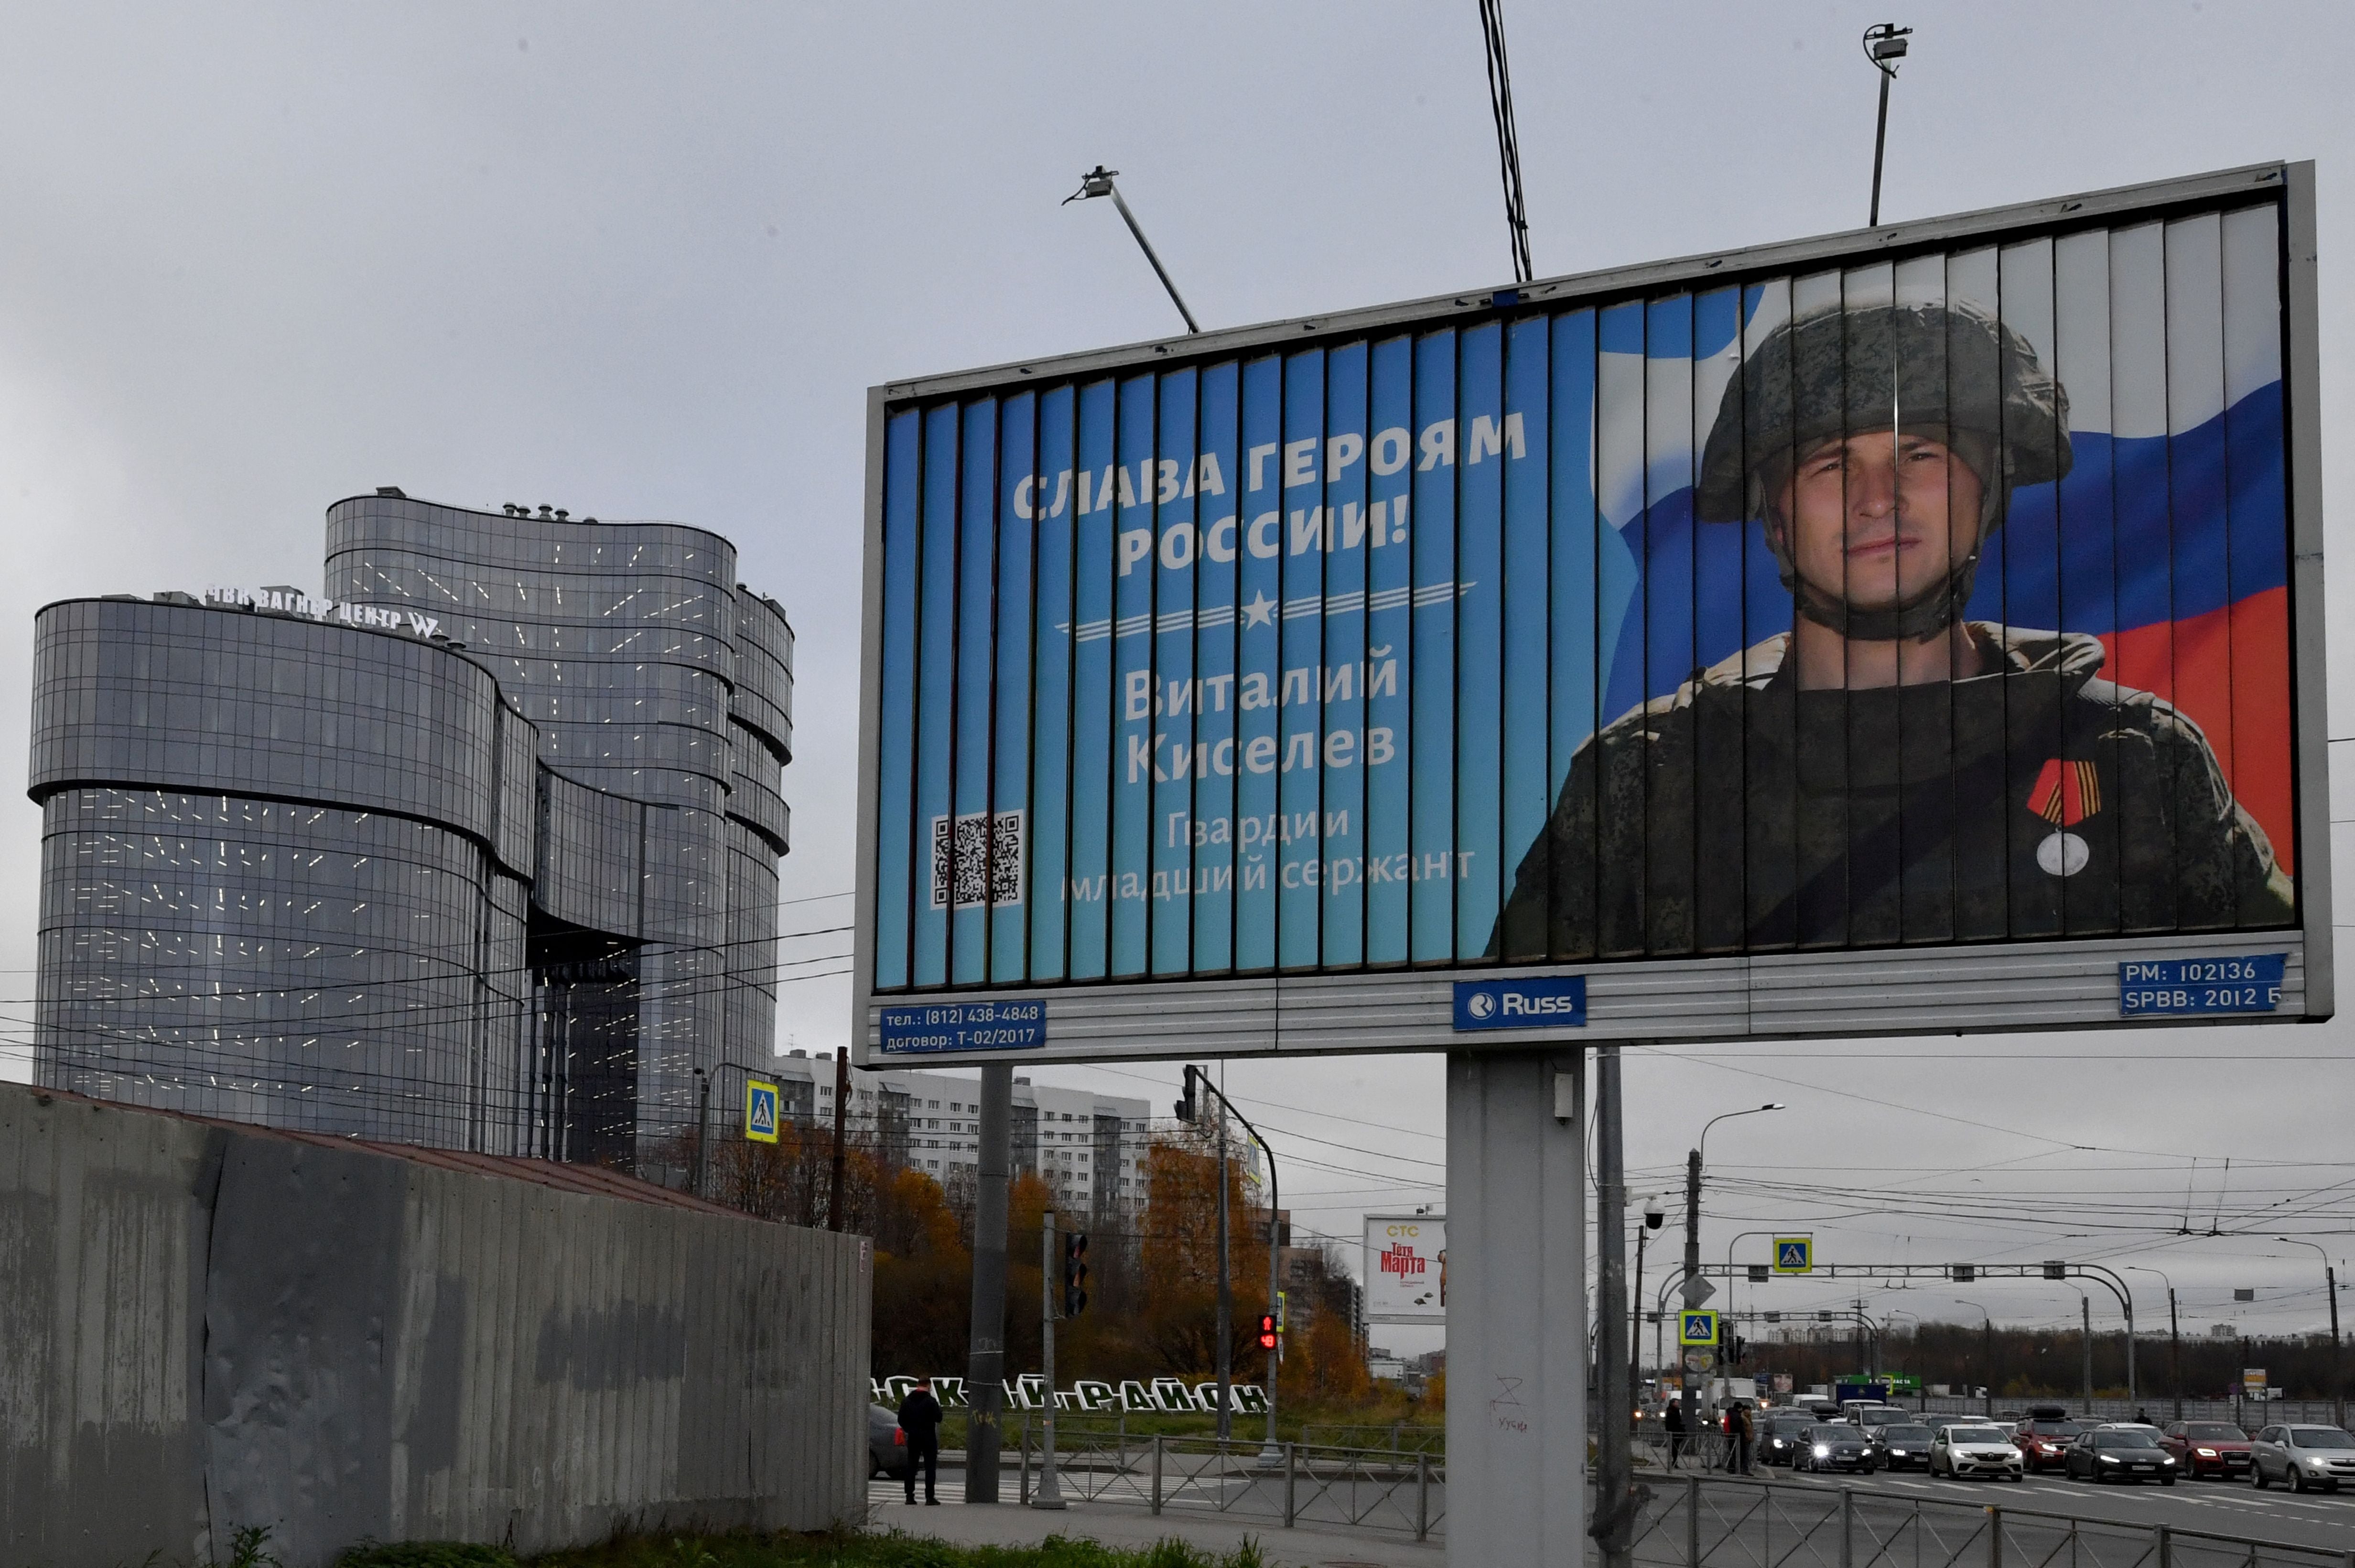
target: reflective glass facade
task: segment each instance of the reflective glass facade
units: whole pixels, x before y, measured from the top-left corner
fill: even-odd
[[[787,847],[788,815],[777,787],[790,752],[792,634],[779,607],[735,582],[733,548],[716,535],[671,524],[610,525],[451,508],[383,495],[341,502],[329,512],[327,602],[259,594],[304,613],[216,607],[179,595],[63,602],[38,615],[31,793],[46,811],[36,1055],[42,1082],[63,1089],[224,1117],[402,1141],[604,1161],[657,1173],[694,1115],[694,1070],[767,1057],[773,1031],[777,861]]]

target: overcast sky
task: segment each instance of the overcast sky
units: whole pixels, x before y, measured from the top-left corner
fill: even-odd
[[[864,389],[883,379],[1160,336],[1177,324],[1108,206],[1057,207],[1089,165],[1109,163],[1203,322],[1227,325],[1509,281],[1476,7],[1459,4],[901,6],[458,5],[8,6],[0,42],[0,777],[24,778],[31,613],[53,598],[235,581],[320,586],[325,507],[379,484],[452,504],[553,503],[580,515],[687,520],[736,540],[744,580],[783,601],[799,634],[789,899],[850,888]],[[1792,1109],[1721,1127],[1712,1168],[1759,1186],[1710,1193],[1706,1252],[1754,1227],[1813,1229],[1826,1256],[1855,1261],[2100,1257],[2164,1268],[2183,1291],[2187,1324],[2306,1328],[2324,1317],[2316,1254],[2270,1241],[2273,1202],[2340,1256],[2355,1210],[2347,1026],[1639,1051],[1627,1071],[1632,1158],[1664,1186],[1706,1116],[1772,1097]],[[2355,214],[2345,80],[2355,12],[2343,5],[1973,4],[1904,12],[1920,31],[1891,109],[1885,217],[1913,218],[2282,157],[2319,160],[2326,431],[2348,418],[2354,350],[2343,263]],[[1570,6],[1507,2],[1535,261],[1543,275],[1847,229],[1866,215],[1874,84],[1856,41],[1872,14],[1847,5]],[[1405,1056],[1232,1066],[1230,1084],[1276,1127],[1302,1222],[1354,1237],[1362,1209],[1441,1200],[1441,1062]],[[0,816],[0,964],[15,975],[7,1017],[28,1017],[39,814],[20,796]],[[2075,1292],[2040,1284],[1924,1288],[1881,1303],[1930,1318],[2073,1319]],[[784,1042],[830,1050],[847,1033],[847,982],[831,976],[788,987]],[[2355,733],[2345,565],[2333,581],[2334,734]],[[1168,1100],[1174,1068],[1039,1073]],[[2326,493],[2345,506],[2355,472],[2343,442],[2326,452]],[[840,901],[789,906],[788,929],[842,924]],[[1829,1306],[1829,1287],[1783,1284],[1761,1305]],[[796,944],[793,957],[841,951],[831,935]]]

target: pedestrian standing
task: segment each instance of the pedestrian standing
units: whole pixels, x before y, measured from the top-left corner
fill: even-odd
[[[1740,1474],[1749,1475],[1752,1471],[1753,1427],[1749,1406],[1738,1403],[1731,1413],[1732,1426],[1732,1442]]]
[[[1668,1437],[1668,1466],[1672,1470],[1678,1467],[1679,1459],[1684,1450],[1687,1430],[1682,1410],[1681,1395],[1668,1402],[1664,1423]]]
[[[912,1505],[916,1503],[915,1488],[919,1466],[923,1469],[926,1506],[938,1506],[936,1488],[939,1455],[939,1428],[943,1415],[928,1379],[920,1379],[898,1409],[897,1420],[907,1437],[909,1456],[905,1477],[907,1503]]]

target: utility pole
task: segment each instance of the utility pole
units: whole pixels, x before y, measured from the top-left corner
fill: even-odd
[[[849,1075],[848,1051],[847,1047],[836,1052],[836,1077],[834,1090],[834,1119],[829,1188],[828,1229],[838,1232],[844,1229],[844,1203],[845,1143],[847,1104],[849,1094]]]
[[[2170,1283],[2169,1289],[2170,1325],[2170,1378],[2173,1392],[2173,1419],[2181,1420],[2183,1401],[2179,1355],[2179,1330],[2176,1293]]]
[[[2280,1235],[2276,1240],[2311,1247],[2321,1254],[2325,1263],[2327,1294],[2328,1297],[2331,1345],[2330,1392],[2334,1409],[2333,1423],[2343,1428],[2345,1424],[2345,1399],[2340,1360],[2340,1336],[2334,1266],[2330,1262],[2328,1252],[2318,1243]]]
[[[1057,1317],[1059,1274],[1056,1255],[1057,1215],[1050,1208],[1042,1214],[1041,1285],[1042,1291],[1042,1368],[1045,1385],[1045,1403],[1042,1424],[1042,1468],[1039,1481],[1029,1504],[1035,1509],[1060,1510],[1068,1507],[1060,1493],[1056,1465],[1056,1376],[1054,1361],[1054,1327]]]
[[[968,1370],[968,1428],[964,1500],[969,1504],[998,1503],[998,1471],[1003,1391],[1012,1065],[992,1064],[982,1069]]]
[[[2093,1395],[2093,1356],[2090,1323],[2090,1296],[2081,1292],[2083,1365],[2083,1406],[2087,1417],[2091,1417]]]
[[[708,1168],[709,1113],[710,1092],[710,1077],[702,1067],[692,1069],[698,1086],[698,1115],[693,1163],[691,1171],[690,1190],[698,1198],[704,1198]]]
[[[1632,1531],[1635,1511],[1630,1431],[1632,1390],[1626,1380],[1630,1371],[1628,1349],[1616,1343],[1623,1326],[1628,1323],[1625,1221],[1625,1204],[1619,1048],[1607,1044],[1597,1047],[1597,1233],[1600,1269],[1595,1313],[1600,1342],[1597,1347],[1596,1509],[1587,1531],[1600,1545],[1604,1568],[1627,1568],[1632,1562]]]
[[[1699,1233],[1702,1154],[1699,1146],[1689,1152],[1687,1167],[1683,1265],[1687,1305],[1696,1305],[1690,1294],[1694,1282],[1700,1278],[1700,1238]],[[1695,1375],[1687,1368],[1680,1372],[1680,1394],[1681,1418],[1689,1441],[1695,1441],[1700,1431],[1700,1411]]]
[[[1868,59],[1880,75],[1879,102],[1869,227],[1877,227],[1879,223],[1887,116],[1891,85],[1898,68],[1897,64],[1908,52],[1907,39],[1913,29],[1899,27],[1894,23],[1881,23],[1868,28],[1861,40]]]

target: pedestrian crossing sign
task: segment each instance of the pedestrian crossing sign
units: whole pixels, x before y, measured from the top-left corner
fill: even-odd
[[[1812,1236],[1776,1236],[1774,1241],[1775,1274],[1810,1274],[1813,1270]]]
[[[779,1087],[776,1083],[748,1079],[746,1088],[745,1127],[744,1136],[748,1140],[773,1144],[779,1141]]]
[[[1681,1347],[1715,1346],[1719,1338],[1719,1314],[1713,1310],[1686,1310],[1679,1314],[1679,1343]]]

